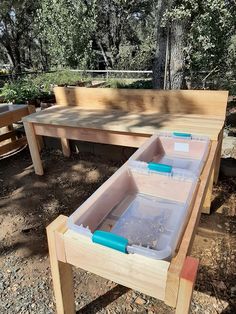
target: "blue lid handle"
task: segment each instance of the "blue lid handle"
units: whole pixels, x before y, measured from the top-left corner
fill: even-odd
[[[93,234],[92,238],[92,242],[108,247],[121,252],[123,253],[127,253],[127,248],[126,250],[128,243],[128,239],[125,238],[121,236],[114,234],[113,233],[100,230],[96,230]]]
[[[177,132],[173,132],[173,136],[177,137],[190,138],[192,137],[192,134],[190,133]]]
[[[148,165],[148,169],[154,171],[166,173],[171,173],[172,171],[172,166],[164,164],[157,163],[153,162],[149,162]]]

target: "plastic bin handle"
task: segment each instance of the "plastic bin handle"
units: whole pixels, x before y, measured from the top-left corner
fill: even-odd
[[[121,236],[114,234],[113,233],[99,230],[96,230],[93,234],[92,238],[92,242],[97,243],[110,248],[114,249],[123,253],[127,253],[127,249],[128,241],[127,239]]]
[[[192,134],[190,133],[177,132],[173,132],[173,136],[177,137],[190,138],[192,137]]]
[[[149,162],[148,165],[148,169],[154,171],[166,173],[171,173],[172,171],[172,166],[164,164],[157,163],[153,162]]]

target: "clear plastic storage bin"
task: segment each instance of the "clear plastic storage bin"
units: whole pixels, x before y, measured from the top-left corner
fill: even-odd
[[[186,176],[190,176],[194,175],[198,177],[200,175],[209,150],[209,138],[207,137],[192,135],[193,134],[175,132],[171,133],[166,132],[153,135],[150,139],[145,142],[129,159],[128,163],[131,167],[142,168],[150,171],[154,170],[155,164],[166,165],[170,166],[173,171],[182,172]]]
[[[164,175],[158,172],[154,173],[141,171],[123,167],[110,178],[81,206],[68,218],[68,227],[73,230],[85,236],[90,237],[93,242],[130,254],[134,253],[157,259],[168,259],[173,256],[180,237],[186,224],[190,209],[190,205],[198,181],[192,177],[186,177],[181,174]]]

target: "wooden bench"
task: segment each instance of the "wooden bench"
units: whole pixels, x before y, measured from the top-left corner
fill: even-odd
[[[168,91],[146,90],[91,89],[81,88],[64,88],[56,87],[55,91],[57,106],[24,118],[24,124],[36,174],[43,175],[43,169],[37,143],[37,135],[53,136],[61,138],[62,148],[65,155],[69,156],[70,152],[68,139],[74,139],[102,143],[138,147],[152,134],[161,130],[187,131],[196,134],[209,136],[211,140],[210,151],[200,178],[197,193],[192,206],[192,211],[176,255],[170,262],[164,261],[157,261],[140,256],[124,254],[104,248],[96,251],[96,257],[90,257],[89,243],[82,241],[75,232],[67,229],[67,217],[61,215],[48,226],[47,231],[51,266],[56,304],[58,313],[75,313],[72,265],[95,273],[109,279],[153,296],[176,308],[176,313],[188,313],[190,307],[192,293],[197,273],[198,260],[189,256],[202,208],[209,213],[213,181],[217,181],[219,171],[221,147],[228,92],[222,91]],[[117,260],[118,271],[114,272],[113,260]],[[108,262],[104,268],[104,262],[108,257]],[[96,259],[96,265],[92,262]]]

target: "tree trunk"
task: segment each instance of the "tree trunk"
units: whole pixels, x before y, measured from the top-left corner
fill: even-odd
[[[49,63],[48,56],[46,52],[46,48],[44,51],[43,42],[40,37],[38,40],[40,49],[41,57],[41,59],[43,71],[48,71],[49,69]],[[37,41],[36,42],[38,45]]]
[[[9,45],[4,45],[4,47],[7,53],[8,59],[12,67],[13,70],[15,67],[16,61],[15,63],[14,53],[13,55],[12,47],[8,44]]]
[[[5,47],[7,51],[8,55],[12,61],[13,66],[13,70],[16,74],[21,73],[21,57],[19,45],[18,45],[15,43],[7,45]]]
[[[109,62],[105,51],[104,50],[102,45],[100,41],[98,41],[98,45],[100,49],[103,56],[104,61],[106,65],[107,70],[109,67]]]
[[[12,69],[14,66],[14,65],[11,54],[9,52],[6,48],[7,47],[3,46],[6,54],[11,67]]]
[[[153,68],[153,88],[158,89],[163,89],[164,85],[164,80],[165,64],[166,54],[167,38],[167,34],[168,30],[167,27],[162,27],[161,25],[161,21],[164,13],[167,8],[167,2],[169,1],[163,0],[158,0],[157,9],[157,38],[156,51],[154,59]]]
[[[153,88],[162,89],[164,88],[164,78],[167,79],[165,88],[170,89],[179,89],[183,87],[184,81],[185,59],[184,52],[187,21],[183,19],[175,20],[169,22],[169,26],[165,27],[161,27],[162,17],[164,13],[167,9],[175,6],[179,4],[177,0],[175,1],[159,0],[157,10],[157,45],[156,52],[154,60],[153,73]],[[167,76],[165,76],[165,67],[167,70]]]
[[[169,48],[169,52],[168,73],[167,88],[170,89],[181,89],[183,86],[184,80],[185,58],[184,54],[185,40],[185,31],[186,25],[185,21],[174,21],[171,25],[170,35]]]
[[[19,47],[20,46],[16,44],[14,47],[14,52],[16,64],[15,65],[15,73],[21,73],[22,69],[21,59],[21,55]]]

